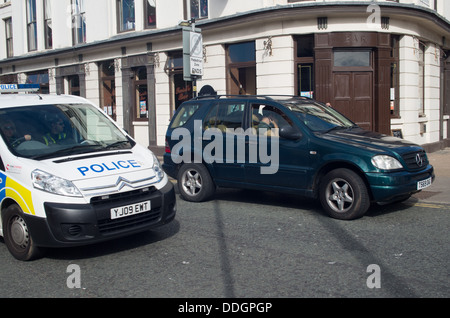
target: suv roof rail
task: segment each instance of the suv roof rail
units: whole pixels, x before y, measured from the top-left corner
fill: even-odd
[[[261,98],[259,99],[274,100],[278,98],[276,97],[279,97],[303,100],[311,100],[311,98],[301,96],[291,95],[275,95],[271,94],[265,95],[241,95],[225,94],[223,95],[203,95],[193,98],[193,100],[210,99],[232,98],[257,98],[255,99]]]

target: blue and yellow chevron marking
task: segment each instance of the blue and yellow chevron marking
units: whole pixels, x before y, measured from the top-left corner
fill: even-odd
[[[21,208],[24,213],[35,215],[32,199],[31,191],[21,185],[3,173],[0,172],[0,203],[6,198],[10,198],[16,201]]]

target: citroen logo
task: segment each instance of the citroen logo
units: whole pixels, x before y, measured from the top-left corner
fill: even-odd
[[[422,167],[423,165],[423,159],[420,154],[421,153],[417,153],[416,158],[416,162],[418,166],[418,167]]]
[[[118,188],[118,190],[120,190],[124,187],[127,186],[132,187],[130,181],[122,177],[119,177],[116,183],[116,185]]]

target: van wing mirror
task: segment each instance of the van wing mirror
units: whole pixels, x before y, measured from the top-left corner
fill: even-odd
[[[302,134],[301,132],[298,128],[290,126],[284,126],[280,128],[279,135],[282,139],[283,138],[290,140],[297,140],[302,138]]]

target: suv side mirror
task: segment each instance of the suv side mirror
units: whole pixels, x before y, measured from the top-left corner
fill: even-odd
[[[291,140],[297,140],[302,138],[302,134],[300,130],[298,128],[290,126],[284,126],[280,128],[279,135],[282,139],[283,138]]]

